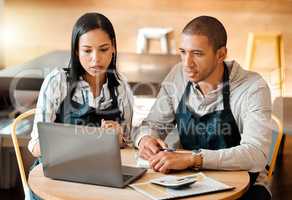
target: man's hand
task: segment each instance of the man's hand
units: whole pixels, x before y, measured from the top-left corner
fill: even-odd
[[[193,157],[191,153],[186,153],[168,152],[164,152],[162,151],[157,154],[151,157],[149,160],[150,165],[153,170],[163,173],[167,173],[171,170],[181,170],[186,169],[189,167],[194,166],[194,162]]]
[[[138,145],[139,151],[139,156],[144,159],[149,160],[149,158],[156,154],[160,151],[161,148],[166,148],[167,146],[166,142],[165,144],[161,139],[156,138],[152,136],[147,136],[149,135],[142,137],[139,143],[139,147]]]

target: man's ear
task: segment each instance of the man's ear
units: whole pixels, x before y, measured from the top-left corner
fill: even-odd
[[[221,63],[226,59],[227,55],[227,48],[226,47],[222,47],[218,49],[217,52],[217,56],[216,54],[218,62],[219,63]]]

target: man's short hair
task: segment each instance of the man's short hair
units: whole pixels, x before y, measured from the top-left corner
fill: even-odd
[[[213,17],[207,16],[199,16],[190,21],[184,28],[182,32],[183,34],[198,35],[202,35],[206,36],[213,47],[213,50],[216,52],[219,48],[224,47],[226,47],[227,39],[227,34],[225,29],[222,23],[217,19]]]

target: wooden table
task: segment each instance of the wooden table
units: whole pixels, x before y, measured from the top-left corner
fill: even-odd
[[[80,199],[84,200],[103,199],[117,199],[124,200],[134,199],[145,200],[149,198],[135,191],[128,187],[124,189],[119,189],[115,188],[92,185],[62,181],[55,180],[45,177],[43,173],[42,167],[43,166],[39,165],[32,170],[29,175],[29,185],[33,192],[39,196],[44,199],[62,199],[75,200]],[[194,199],[198,200],[203,199],[213,200],[224,199],[237,199],[247,190],[249,182],[249,176],[247,172],[243,171],[203,171],[206,175],[232,186],[237,187],[233,190],[229,191],[198,196],[186,198],[187,199]],[[122,152],[122,164],[127,165],[135,166],[135,151],[131,149],[124,149]],[[156,177],[162,176],[163,174],[148,170],[148,172],[140,179],[136,182],[143,182]],[[183,175],[190,173],[189,171],[183,171],[185,172],[175,173]]]

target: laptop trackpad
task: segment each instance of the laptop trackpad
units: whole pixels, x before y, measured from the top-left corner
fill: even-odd
[[[142,168],[133,167],[127,166],[122,166],[122,170],[123,178],[124,183],[127,184],[135,180],[141,176],[146,172],[146,169]]]
[[[122,174],[129,175],[135,175],[133,176],[140,174],[144,171],[146,170],[142,168],[141,168],[126,166],[122,166]]]

